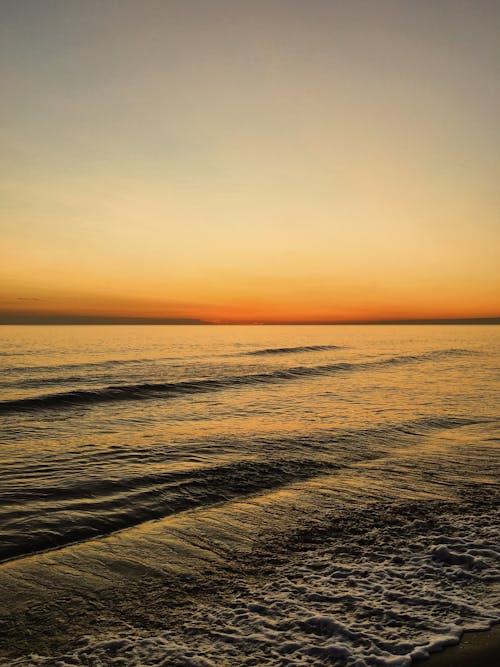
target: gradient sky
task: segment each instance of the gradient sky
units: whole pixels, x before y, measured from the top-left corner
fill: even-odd
[[[0,322],[19,312],[34,320],[46,314],[100,316],[196,318],[213,321],[315,321],[433,317],[483,317],[500,315],[500,3],[495,0],[98,0],[0,0],[1,87],[0,128],[1,209]]]

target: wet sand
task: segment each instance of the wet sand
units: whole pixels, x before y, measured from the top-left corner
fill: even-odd
[[[416,664],[428,667],[493,667],[498,665],[500,654],[500,625],[496,625],[491,630],[482,632],[466,632],[461,639],[460,643],[441,652],[434,654],[428,659]]]

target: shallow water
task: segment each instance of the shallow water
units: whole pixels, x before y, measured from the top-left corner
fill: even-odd
[[[498,479],[500,328],[493,326],[466,326],[64,327],[1,327],[0,410],[2,421],[0,512],[0,585],[5,604],[0,616],[5,664],[140,665],[404,665],[458,640],[464,629],[485,628],[500,619],[497,594],[499,563],[496,483]]]

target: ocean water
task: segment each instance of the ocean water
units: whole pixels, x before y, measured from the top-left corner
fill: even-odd
[[[499,620],[500,540],[498,519],[500,327],[499,326],[78,326],[0,328],[0,599],[0,665],[145,665],[221,667],[298,665],[406,666],[458,641],[464,630],[486,629]]]

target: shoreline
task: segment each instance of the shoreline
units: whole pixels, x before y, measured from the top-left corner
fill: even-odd
[[[429,658],[417,661],[415,665],[423,667],[495,667],[498,663],[498,659],[500,655],[500,624],[495,624],[489,630],[477,631],[465,631],[458,644],[446,648],[441,651],[431,654]]]

